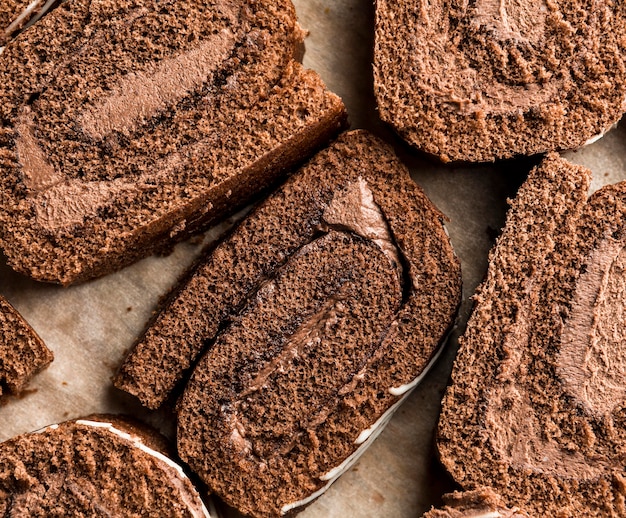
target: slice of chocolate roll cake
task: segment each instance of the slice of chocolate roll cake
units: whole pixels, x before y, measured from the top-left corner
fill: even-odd
[[[624,469],[626,458],[626,351],[623,340],[626,335],[626,182],[605,187],[587,198],[591,173],[553,154],[529,175],[511,206],[503,232],[491,254],[487,277],[475,297],[476,305],[465,332],[444,402],[438,430],[438,447],[443,464],[464,490],[484,485],[493,487],[507,501],[518,505],[534,516],[626,516],[626,476]]]
[[[377,0],[374,61],[375,91],[381,118],[392,125],[408,143],[445,161],[485,161],[580,147],[609,130],[626,110],[626,3],[619,1],[476,0],[470,1]]]
[[[38,516],[125,517],[212,518],[195,488],[180,466],[166,456],[167,444],[162,436],[144,426],[116,416],[99,415],[53,425],[32,433],[24,434],[0,444],[0,515],[5,516]]]
[[[417,384],[436,357],[448,329],[453,323],[461,292],[460,268],[442,224],[444,218],[410,179],[408,172],[386,145],[364,131],[343,134],[333,145],[321,152],[256,209],[205,258],[159,314],[121,368],[114,383],[153,408],[159,405],[208,343],[208,351],[198,362],[178,406],[178,453],[217,494],[244,513],[256,516],[277,516],[306,505],[330,485],[380,430],[400,401]]]
[[[51,363],[53,359],[53,354],[46,346],[36,333],[13,307],[0,295],[0,395],[6,392],[13,394],[19,394],[25,387],[32,377]]]
[[[290,0],[90,0],[65,2],[5,47],[0,77],[0,243],[11,267],[36,279],[67,284],[105,274],[170,245],[242,206],[336,133],[346,121],[342,100],[327,91],[319,77],[293,60],[301,52],[303,35]]]

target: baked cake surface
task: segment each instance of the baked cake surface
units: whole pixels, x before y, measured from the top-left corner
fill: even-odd
[[[491,254],[487,278],[475,297],[476,305],[465,332],[445,399],[438,429],[438,447],[443,464],[464,490],[487,485],[534,516],[626,516],[623,460],[626,453],[626,394],[624,382],[626,355],[623,347],[626,270],[624,251],[626,223],[626,182],[606,187],[587,197],[591,173],[553,154],[529,175],[511,206],[504,230]]]
[[[53,354],[46,346],[41,339],[8,301],[0,295],[0,396],[5,392],[13,394],[19,394],[35,374],[50,364],[53,359]]]
[[[276,516],[296,509],[312,500],[340,474],[361,445],[369,443],[396,404],[415,385],[433,359],[453,320],[460,298],[460,268],[442,224],[443,217],[410,179],[408,172],[386,145],[365,132],[350,132],[315,157],[264,202],[206,257],[165,306],[122,366],[114,384],[135,395],[147,406],[157,407],[207,345],[210,350],[199,360],[178,407],[178,453],[213,490],[240,511],[257,516]]]
[[[58,516],[109,517],[166,517],[210,518],[209,513],[198,493],[181,468],[164,454],[166,446],[164,438],[144,426],[116,416],[100,415],[54,425],[33,433],[24,434],[0,444],[0,514],[7,516],[49,517]]]
[[[297,24],[291,0],[185,1],[77,0],[64,3],[5,47],[0,78],[0,241],[10,266],[39,280],[68,284],[107,273],[185,237],[248,202],[254,194],[273,184],[279,176],[339,130],[346,120],[342,102],[326,90],[319,77],[293,60],[302,47],[303,32]]]
[[[376,95],[381,118],[392,125],[404,139],[416,147],[445,161],[484,161],[579,147],[609,129],[626,110],[626,4],[609,0],[597,2],[528,0],[495,2],[490,0],[447,3],[439,0],[426,4],[418,0],[377,0],[374,69]]]

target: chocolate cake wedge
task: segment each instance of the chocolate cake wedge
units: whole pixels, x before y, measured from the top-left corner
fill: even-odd
[[[607,186],[587,197],[591,173],[552,154],[528,176],[512,203],[502,235],[491,254],[487,277],[475,296],[476,305],[465,332],[444,402],[438,430],[438,448],[443,465],[464,489],[490,485],[506,500],[523,508],[533,516],[622,516],[626,514],[624,461],[626,453],[626,353],[623,344],[626,291],[626,183]]]
[[[280,176],[333,136],[346,121],[342,100],[327,91],[319,77],[293,60],[301,51],[303,35],[290,0],[201,1],[197,0],[75,0],[64,3],[6,46],[0,76],[0,243],[11,267],[39,280],[68,284],[108,273],[184,238],[247,203],[261,191],[274,184]]]
[[[7,300],[0,296],[0,396],[6,393],[17,395],[24,389],[33,376],[50,364],[53,359],[53,354],[46,346],[38,335]]]
[[[623,3],[604,0],[598,2],[527,0],[480,0],[448,3],[438,0],[425,3],[420,0],[377,0],[374,61],[375,91],[381,118],[393,126],[402,138],[417,148],[442,160],[480,162],[557,150],[574,149],[603,134],[619,120],[626,108],[626,8]]]
[[[191,366],[197,362],[178,406],[178,453],[211,489],[240,511],[255,516],[278,516],[300,508],[320,494],[379,432],[401,400],[417,384],[436,357],[460,301],[461,271],[443,226],[444,218],[411,180],[407,171],[387,146],[364,131],[346,133],[308,163],[256,209],[203,260],[169,300],[124,363],[115,380],[115,385],[133,394],[148,406],[157,407]],[[197,361],[206,345],[209,350]]]
[[[127,419],[114,416],[99,415],[52,425],[33,433],[24,434],[0,444],[0,513],[4,516],[23,516],[166,517],[211,518],[209,511],[183,469],[166,455],[167,445],[164,438],[151,429]]]

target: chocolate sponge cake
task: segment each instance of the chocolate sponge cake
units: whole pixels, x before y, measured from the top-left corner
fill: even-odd
[[[626,355],[623,344],[626,291],[626,266],[624,250],[626,235],[626,182],[605,187],[587,198],[590,172],[553,154],[531,173],[512,204],[505,227],[491,255],[487,277],[476,295],[476,305],[465,332],[444,402],[438,430],[438,447],[443,464],[464,489],[491,485],[507,502],[514,502],[534,516],[626,516],[624,465],[626,450]]]
[[[14,23],[20,16],[28,5],[28,2],[24,0],[3,0],[0,4],[0,47],[3,47],[5,43],[11,36],[14,33],[13,26],[17,25],[21,25],[21,23]]]
[[[602,0],[598,2],[527,0],[481,0],[449,3],[439,0],[426,3],[416,0],[377,0],[374,69],[376,95],[381,118],[392,125],[403,138],[416,147],[445,161],[484,161],[579,147],[609,129],[626,110],[626,7],[624,3]]]
[[[3,0],[0,3],[0,47],[3,47],[7,41],[29,25],[34,23],[38,20],[48,11],[58,4],[60,0]]]
[[[3,53],[0,71],[0,243],[11,267],[36,279],[67,284],[108,273],[154,251],[165,248],[248,202],[255,193],[273,184],[280,175],[336,133],[346,120],[341,100],[327,91],[319,77],[293,60],[301,52],[303,32],[297,24],[291,0],[147,0],[74,0],[65,2],[9,44]]]
[[[114,383],[152,408],[159,405],[208,344],[208,351],[197,363],[178,406],[178,453],[215,492],[242,512],[256,516],[278,516],[306,504],[327,487],[378,432],[400,400],[414,387],[432,362],[453,319],[461,296],[460,268],[442,224],[443,217],[410,179],[407,171],[386,145],[365,132],[350,132],[315,157],[263,203],[208,255],[167,303],[123,365]]]
[[[6,392],[13,394],[19,394],[35,374],[50,364],[53,359],[53,355],[36,333],[13,307],[0,295],[0,395]]]
[[[165,442],[155,432],[142,426],[114,416],[91,416],[86,418],[53,425],[34,433],[24,434],[0,444],[0,515],[5,516],[37,516],[150,517],[211,518],[209,513],[198,493],[181,468],[164,454]]]

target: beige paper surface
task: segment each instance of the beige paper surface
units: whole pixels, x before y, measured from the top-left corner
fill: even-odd
[[[353,128],[368,128],[393,144],[412,171],[412,176],[450,220],[448,227],[455,250],[463,263],[464,299],[458,327],[439,362],[393,418],[389,426],[359,462],[301,515],[307,518],[329,517],[415,517],[429,509],[452,484],[436,463],[433,438],[440,402],[451,368],[459,331],[463,328],[471,306],[470,297],[486,271],[488,251],[505,217],[507,197],[512,197],[534,161],[510,161],[492,166],[468,167],[446,167],[428,160],[403,145],[377,118],[372,90],[371,68],[373,35],[373,6],[371,0],[294,0],[302,27],[310,31],[304,63],[319,72],[330,88],[342,96],[348,108]],[[123,412],[146,419],[171,434],[174,420],[168,413],[143,411],[134,400],[111,388],[110,378],[158,302],[201,249],[199,244],[183,243],[168,257],[151,257],[124,270],[95,281],[69,288],[35,283],[9,270],[0,255],[0,293],[16,306],[54,352],[55,362],[36,378],[22,398],[5,398],[0,406],[0,440],[56,422],[96,412]],[[591,168],[594,173],[594,188],[625,178],[626,136],[620,127],[582,151],[567,154],[568,158]],[[207,240],[216,236],[226,225],[210,231]]]

